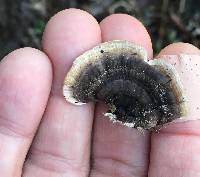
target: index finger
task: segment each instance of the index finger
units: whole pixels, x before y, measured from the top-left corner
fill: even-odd
[[[75,106],[66,102],[62,94],[62,88],[64,77],[72,64],[74,59],[85,51],[91,48],[101,42],[101,38],[100,27],[94,18],[86,12],[76,9],[69,9],[58,13],[49,21],[46,27],[43,38],[43,46],[44,50],[50,58],[53,65],[53,83],[49,100],[45,114],[34,143],[28,161],[29,162],[25,172],[29,174],[35,169],[36,164],[38,167],[38,176],[44,176],[43,168],[48,175],[51,171],[58,172],[53,176],[60,175],[59,171],[70,176],[74,176],[75,173],[84,173],[83,177],[87,175],[89,169],[90,149],[90,142],[93,117],[93,107],[91,103],[80,107]]]

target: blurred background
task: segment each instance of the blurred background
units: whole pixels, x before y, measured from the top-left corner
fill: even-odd
[[[50,17],[59,11],[70,7],[79,8],[87,11],[93,15],[99,22],[105,17],[114,13],[125,13],[136,17],[142,21],[147,28],[152,38],[153,45],[155,54],[163,47],[173,42],[182,41],[191,43],[200,48],[200,1],[194,0],[127,0],[0,0],[0,58],[1,58],[13,50],[20,47],[29,46],[37,48],[40,48],[40,40],[46,23]]]

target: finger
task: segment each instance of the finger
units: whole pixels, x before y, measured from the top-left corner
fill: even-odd
[[[103,20],[100,25],[101,26],[102,34],[102,39],[103,41],[118,40],[127,40],[135,43],[142,46],[147,50],[149,58],[152,58],[153,53],[151,39],[146,29],[140,21],[139,21],[135,18],[125,14],[114,14],[116,15],[112,15]]]
[[[150,156],[149,177],[170,177],[174,176],[179,177],[196,177],[200,176],[200,155],[199,151],[200,147],[200,120],[196,120],[192,121],[182,122],[171,124],[162,129],[159,133],[152,134],[151,141],[151,152]],[[180,43],[176,43],[168,46],[162,50],[158,56],[162,58],[162,56],[167,55],[178,55],[182,53],[191,54],[199,54],[200,52],[198,49],[190,44]],[[182,71],[187,75],[190,76],[190,80],[194,82],[199,82],[198,77],[193,77],[192,70],[186,70]],[[184,87],[188,87],[189,82],[183,82]],[[180,63],[178,70],[184,65]],[[197,58],[197,56],[191,56],[191,59]],[[195,60],[199,63],[195,63],[200,65],[200,60]],[[182,56],[182,60],[184,60],[184,56]],[[180,58],[178,62],[182,62]],[[200,115],[196,115],[196,119]],[[194,86],[192,90],[195,90]]]
[[[12,176],[19,177],[21,176],[22,168],[26,155],[31,143],[39,123],[43,115],[50,91],[52,75],[51,66],[48,57],[43,53],[35,49],[29,48],[22,48],[24,49],[19,49],[11,53],[3,59],[0,65],[0,158],[1,156],[0,165],[0,176],[4,176],[7,177]]]
[[[106,112],[106,108],[102,104],[98,104],[96,108],[95,112],[94,132],[93,143],[93,153],[92,151],[93,159],[93,168],[90,176],[100,177],[109,176],[146,176],[148,167],[148,159],[149,137],[147,133],[143,134],[135,129],[128,128],[118,124],[114,124],[106,118],[103,117],[103,113]],[[149,36],[144,26],[137,20],[133,17],[126,15],[119,15],[112,15],[104,19],[100,24],[101,29],[102,33],[102,40],[105,41],[111,40],[118,39],[128,40],[144,47],[147,49],[150,59],[152,55],[151,41]]]
[[[64,77],[72,64],[74,59],[85,51],[91,48],[101,42],[100,27],[94,18],[86,12],[75,9],[69,9],[58,13],[49,21],[46,27],[43,38],[43,47],[45,51],[52,60],[54,72],[53,84],[51,94],[44,118],[42,122],[28,158],[24,172],[24,176],[29,177],[34,176],[55,176],[68,176],[72,177],[79,176],[87,176],[89,169],[90,145],[92,124],[93,122],[93,108],[92,104],[77,107],[66,102],[62,93],[62,88]],[[37,171],[37,175],[36,175],[35,171]]]
[[[177,55],[181,53],[188,54],[194,54],[198,55],[200,54],[200,50],[196,47],[191,44],[187,43],[179,42],[175,43],[169,45],[161,50],[157,57],[157,58],[163,55]]]

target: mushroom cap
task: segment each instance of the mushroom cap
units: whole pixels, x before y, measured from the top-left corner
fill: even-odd
[[[127,126],[141,129],[151,129],[157,127],[181,117],[187,113],[186,107],[184,99],[184,94],[181,81],[178,74],[173,66],[163,61],[157,60],[148,61],[146,50],[142,47],[127,41],[116,40],[101,44],[79,56],[74,62],[64,81],[63,90],[64,96],[68,102],[77,105],[81,105],[93,101],[103,101],[110,107],[106,114],[111,120],[119,122]]]
[[[106,55],[112,57],[116,58],[114,57],[118,56],[123,53],[126,54],[131,54],[138,55],[138,58],[140,58],[147,62],[147,54],[146,50],[142,47],[134,44],[128,41],[120,40],[116,40],[108,42],[102,43],[99,45],[81,55],[77,58],[74,61],[72,66],[70,70],[67,74],[64,80],[63,91],[64,96],[68,102],[69,102],[76,105],[81,105],[86,103],[76,99],[73,94],[73,89],[75,86],[77,81],[80,77],[85,68],[86,68],[98,62],[103,60]]]

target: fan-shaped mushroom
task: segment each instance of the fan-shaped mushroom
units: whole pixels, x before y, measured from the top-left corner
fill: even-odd
[[[173,66],[161,60],[147,60],[147,54],[145,49],[130,42],[118,40],[114,41],[103,43],[86,52],[75,60],[72,67],[65,78],[63,89],[63,93],[67,101],[72,103],[78,105],[93,101],[103,101],[109,106],[109,110],[105,115],[116,121],[120,122],[130,127],[149,129],[162,125],[182,116],[186,114],[186,108],[184,100],[184,95],[181,82],[179,76]]]

